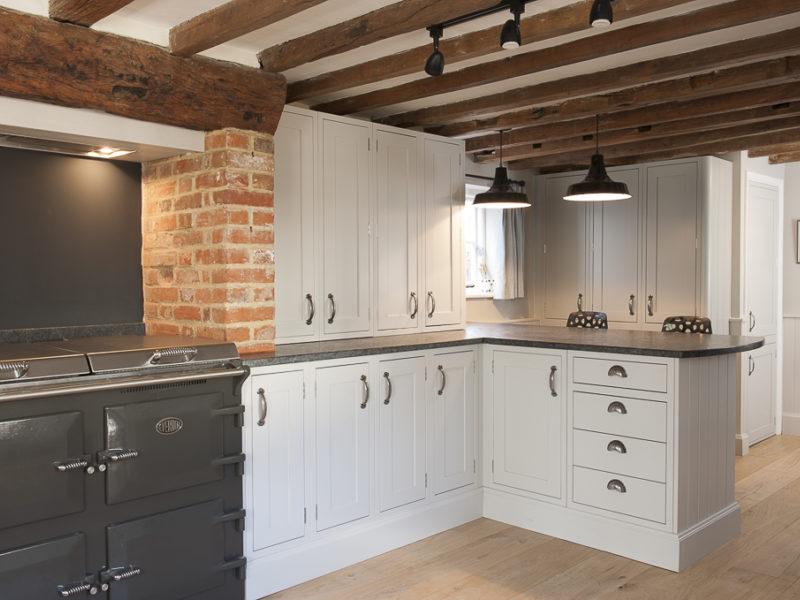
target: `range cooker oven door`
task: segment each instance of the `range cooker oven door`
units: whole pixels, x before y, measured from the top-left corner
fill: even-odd
[[[160,400],[122,404],[105,408],[106,449],[99,454],[99,462],[106,467],[106,501],[112,504],[220,480],[225,465],[235,465],[236,472],[241,476],[244,454],[224,455],[223,418],[240,418],[243,406],[223,407],[223,393],[185,393],[181,396]]]
[[[83,417],[79,411],[0,421],[0,484],[3,490],[0,494],[0,530],[27,523],[83,511],[85,506],[84,471],[90,464],[90,456],[84,454],[84,438]]]
[[[226,541],[229,548],[231,539],[239,535],[244,523],[244,510],[224,514],[221,498],[203,503],[107,527],[108,569],[100,573],[100,581],[109,583],[110,600],[173,600],[200,597],[204,599],[223,600],[238,597],[226,582],[226,578],[236,581],[239,592],[243,591],[245,560],[241,555],[226,556]]]

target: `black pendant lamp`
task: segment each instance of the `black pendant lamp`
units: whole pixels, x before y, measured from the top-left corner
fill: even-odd
[[[563,199],[571,201],[607,201],[629,199],[631,195],[625,183],[612,181],[605,169],[603,156],[599,152],[599,115],[596,115],[596,153],[592,156],[589,171],[583,181],[570,185]]]
[[[613,13],[611,5],[611,0],[594,0],[593,4],[590,10],[590,25],[593,27],[603,27],[611,25],[613,22]]]
[[[439,50],[439,40],[443,33],[443,28],[440,24],[435,26],[427,27],[433,40],[433,51],[427,60],[424,69],[427,74],[434,77],[442,75],[443,73],[445,63],[443,54]]]
[[[506,168],[502,166],[502,138],[503,132],[501,129],[500,134],[500,166],[497,167],[495,173],[490,189],[485,192],[476,195],[474,199],[473,205],[485,208],[496,208],[500,209],[511,208],[523,208],[531,206],[526,194],[514,191],[513,185],[509,180]]]

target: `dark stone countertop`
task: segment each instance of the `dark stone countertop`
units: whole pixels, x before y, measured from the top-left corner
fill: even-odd
[[[475,324],[467,324],[466,330],[448,331],[279,345],[274,351],[241,355],[245,364],[252,367],[422,350],[488,343],[502,345],[567,350],[576,350],[674,358],[690,358],[742,352],[758,348],[764,344],[764,338],[720,335],[665,333],[652,331],[606,330],[533,326],[514,324]]]

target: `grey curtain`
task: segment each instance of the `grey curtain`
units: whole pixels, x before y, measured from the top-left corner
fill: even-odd
[[[524,297],[524,218],[522,209],[504,209],[502,213],[501,223],[502,235],[498,236],[498,242],[496,246],[497,256],[494,262],[502,268],[495,270],[494,300],[508,300]]]

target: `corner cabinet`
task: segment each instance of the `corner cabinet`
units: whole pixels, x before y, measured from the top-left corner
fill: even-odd
[[[463,247],[461,236],[461,212],[464,202],[464,142],[286,106],[275,136],[275,301],[276,343],[286,343],[414,332],[432,328],[456,329],[464,326]]]

